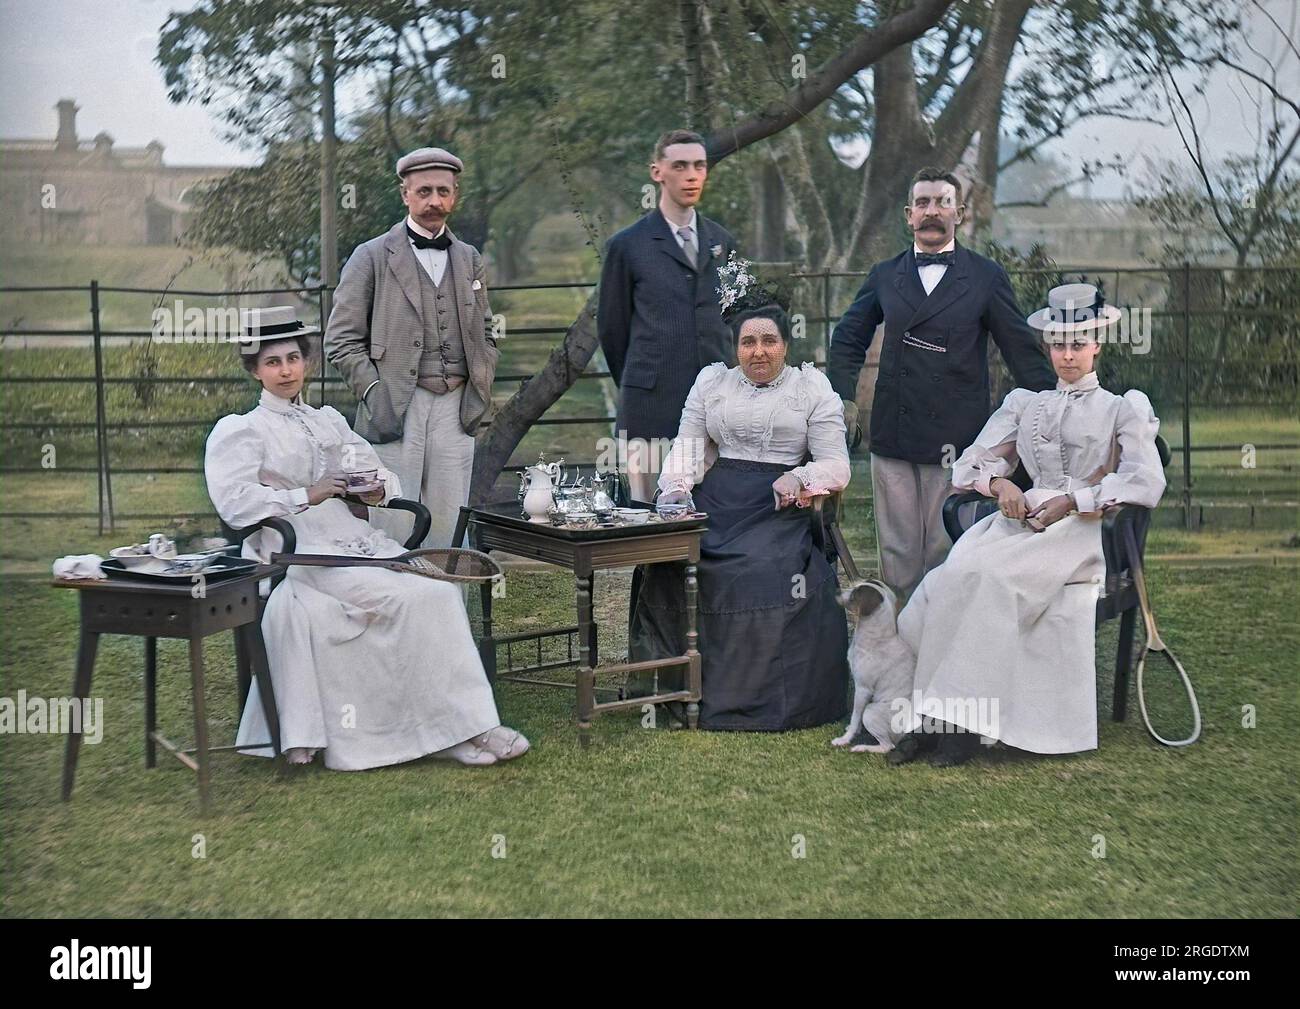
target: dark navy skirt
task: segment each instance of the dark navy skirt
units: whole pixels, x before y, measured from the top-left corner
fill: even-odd
[[[719,458],[693,492],[696,507],[709,515],[708,528],[702,539],[699,569],[699,646],[702,657],[701,728],[716,730],[773,731],[811,727],[842,719],[848,711],[847,622],[836,598],[838,586],[832,567],[812,543],[811,512],[793,506],[776,511],[771,483],[791,466]],[[685,598],[682,564],[656,564],[641,569],[641,589],[631,621],[629,651],[632,662],[685,652]]]

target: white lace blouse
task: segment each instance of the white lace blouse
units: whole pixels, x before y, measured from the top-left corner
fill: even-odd
[[[953,486],[958,490],[974,489],[991,496],[989,482],[996,477],[1009,477],[1021,460],[1035,485],[1026,497],[1033,506],[1062,493],[1073,493],[1080,513],[1091,513],[1120,502],[1156,507],[1167,484],[1155,441],[1160,423],[1147,396],[1136,389],[1119,396],[1100,388],[1095,371],[1071,384],[1059,381],[1056,389],[1037,392],[1014,388],[953,467]]]
[[[809,362],[797,369],[787,365],[772,382],[759,386],[746,378],[740,368],[715,363],[701,370],[687,398],[678,432],[659,479],[660,491],[691,490],[717,457],[793,465],[792,473],[812,494],[842,490],[851,478],[842,403],[826,376]]]
[[[248,413],[226,416],[217,423],[208,439],[205,456],[205,473],[209,494],[221,518],[234,528],[243,528],[269,517],[289,517],[297,530],[300,550],[310,543],[319,551],[372,554],[389,545],[376,539],[382,535],[351,514],[343,500],[334,497],[309,508],[307,489],[327,473],[377,468],[385,487],[384,502],[402,494],[398,478],[382,466],[372,446],[352,430],[343,416],[331,406],[316,408],[263,391],[257,407]],[[245,541],[244,555],[266,559],[269,554],[259,531]]]

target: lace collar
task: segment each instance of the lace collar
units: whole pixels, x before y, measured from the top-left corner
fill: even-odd
[[[1092,371],[1073,383],[1067,383],[1062,379],[1058,379],[1056,390],[1069,394],[1079,394],[1099,388],[1099,382],[1096,372]]]
[[[793,369],[787,363],[774,379],[766,383],[762,384],[755,383],[746,376],[741,368],[737,366],[736,371],[740,378],[742,385],[758,390],[773,389],[778,387],[784,383]]]

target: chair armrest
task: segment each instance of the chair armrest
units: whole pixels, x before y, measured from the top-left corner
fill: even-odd
[[[415,516],[413,532],[404,545],[409,550],[417,549],[429,533],[431,526],[431,514],[428,508],[418,501],[400,498],[394,498],[385,504],[377,507],[382,507],[410,512]]]
[[[836,521],[839,510],[841,492],[832,492],[828,494],[821,494],[814,497],[809,507],[814,547],[824,555],[828,555],[827,543],[830,538],[828,526]]]
[[[278,552],[293,553],[296,549],[296,534],[291,522],[281,517],[268,517],[252,525],[238,529],[231,529],[237,544],[241,544],[251,535],[255,532],[262,529],[268,529],[279,533],[282,538],[282,549]]]
[[[268,517],[252,525],[238,529],[231,528],[222,523],[223,531],[228,530],[235,541],[236,548],[246,540],[248,536],[261,529],[267,529],[279,533],[282,539],[281,553],[296,553],[296,534],[291,522],[281,517]],[[270,590],[274,590],[284,578],[287,572],[282,572],[271,578]]]
[[[945,500],[942,510],[942,519],[951,542],[955,543],[964,532],[966,528],[961,521],[959,510],[963,505],[976,502],[993,500],[981,494],[977,491],[972,490],[952,494]]]

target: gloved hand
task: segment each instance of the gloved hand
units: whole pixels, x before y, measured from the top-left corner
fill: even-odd
[[[798,499],[803,487],[799,479],[790,473],[785,473],[774,481],[772,486],[776,500],[776,506],[778,510],[795,503]]]
[[[862,432],[859,422],[859,408],[854,400],[843,400],[844,420],[846,428],[846,440],[850,451],[858,446],[862,439]]]

